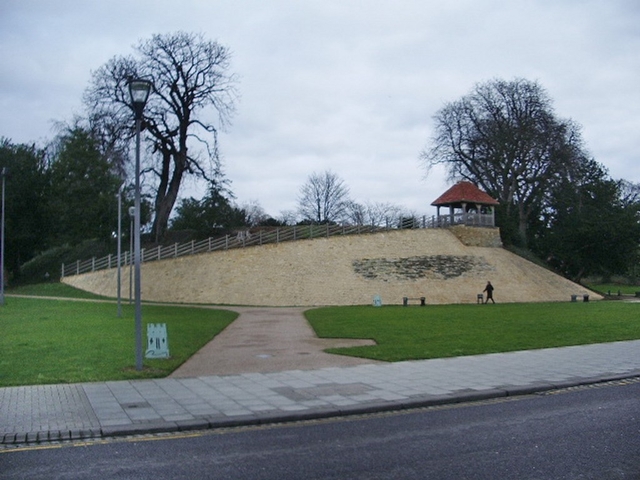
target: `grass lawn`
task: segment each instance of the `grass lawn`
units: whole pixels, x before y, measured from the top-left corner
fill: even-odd
[[[123,301],[122,317],[118,318],[115,303],[82,302],[69,300],[52,300],[33,298],[20,298],[8,296],[0,310],[0,386],[116,380],[136,378],[164,377],[184,362],[237,317],[235,312],[202,308],[175,307],[160,305],[143,305],[143,349],[146,344],[146,323],[167,323],[170,359],[144,359],[144,369],[140,372],[135,371],[135,339],[134,306]],[[70,287],[62,286],[67,288],[68,297],[76,295],[78,291]],[[43,294],[42,287],[35,286],[34,293]],[[7,293],[20,293],[18,288]],[[50,295],[59,295],[63,287],[59,291]]]
[[[596,285],[589,285],[589,288],[602,294],[608,294],[609,292],[613,295],[617,295],[619,292],[623,294],[630,295],[634,295],[635,293],[640,291],[640,286],[627,285],[615,284],[598,284]]]
[[[38,296],[44,296],[70,298],[89,299],[103,299],[107,298],[75,288],[63,283],[52,282],[50,283],[33,284],[9,288],[6,292],[8,294]],[[128,302],[128,298],[123,300]]]
[[[384,306],[328,307],[307,311],[305,315],[319,336],[330,338],[370,338],[377,342],[377,346],[332,349],[328,352],[388,361],[437,358],[543,348],[636,339],[640,339],[640,303],[599,301],[595,302],[476,305],[450,305],[419,307]]]

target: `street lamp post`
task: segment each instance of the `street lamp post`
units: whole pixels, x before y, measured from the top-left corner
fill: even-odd
[[[129,207],[128,211],[130,219],[130,235],[129,258],[128,262],[129,266],[129,306],[132,302],[133,292],[133,272],[132,268],[133,262],[133,231],[134,225],[135,207]]]
[[[140,222],[140,212],[141,214],[140,201],[140,136],[143,111],[152,88],[151,82],[141,79],[134,79],[129,81],[129,91],[131,99],[131,103],[135,114],[136,127],[136,148],[135,171],[135,198],[134,205],[135,209],[134,224],[134,285],[135,307],[136,363],[136,370],[141,371],[143,367],[142,342],[142,322],[141,299],[141,267]]]
[[[119,188],[117,197],[118,199],[118,216],[117,239],[117,316],[119,319],[122,315],[121,294],[121,270],[122,264],[121,259],[122,251],[122,227],[121,229],[122,211],[121,205],[122,203],[122,193],[124,186],[124,182]]]
[[[5,179],[8,174],[8,168],[3,167],[0,174],[2,178],[2,189],[0,229],[0,305],[4,305],[5,301],[4,292],[5,277],[4,279],[5,251]]]

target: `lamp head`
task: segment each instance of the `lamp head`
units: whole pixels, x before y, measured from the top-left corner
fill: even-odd
[[[141,119],[144,108],[146,104],[152,88],[152,84],[150,81],[142,79],[131,79],[128,83],[132,107],[134,111],[136,119],[137,120]]]

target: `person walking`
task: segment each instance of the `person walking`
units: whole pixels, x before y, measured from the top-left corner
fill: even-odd
[[[495,302],[493,298],[493,294],[494,288],[489,280],[483,292],[486,292],[486,299],[484,303],[487,304],[490,299],[495,305]]]

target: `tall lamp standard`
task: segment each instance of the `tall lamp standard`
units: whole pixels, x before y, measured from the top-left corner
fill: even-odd
[[[129,266],[129,306],[132,302],[133,282],[133,273],[132,269],[133,261],[132,262],[133,254],[133,233],[134,225],[135,207],[129,207],[128,211],[130,219],[130,235],[129,258],[128,262]]]
[[[122,211],[121,205],[122,201],[122,193],[124,186],[124,182],[120,187],[118,191],[117,197],[118,201],[118,216],[117,239],[117,316],[119,319],[122,315],[121,296],[121,268],[122,264],[121,260],[122,240],[122,227],[121,229]]]
[[[128,85],[133,110],[135,114],[136,128],[136,148],[135,171],[135,198],[134,205],[135,209],[134,224],[134,285],[135,307],[136,363],[136,370],[141,371],[143,367],[142,344],[142,322],[141,299],[141,264],[140,225],[140,136],[143,111],[152,88],[151,82],[141,79],[131,79]]]
[[[2,197],[1,201],[2,205],[1,208],[0,231],[0,305],[4,305],[5,301],[4,296],[4,287],[5,281],[4,277],[5,243],[5,180],[8,174],[8,168],[3,167],[0,174],[2,178]]]

